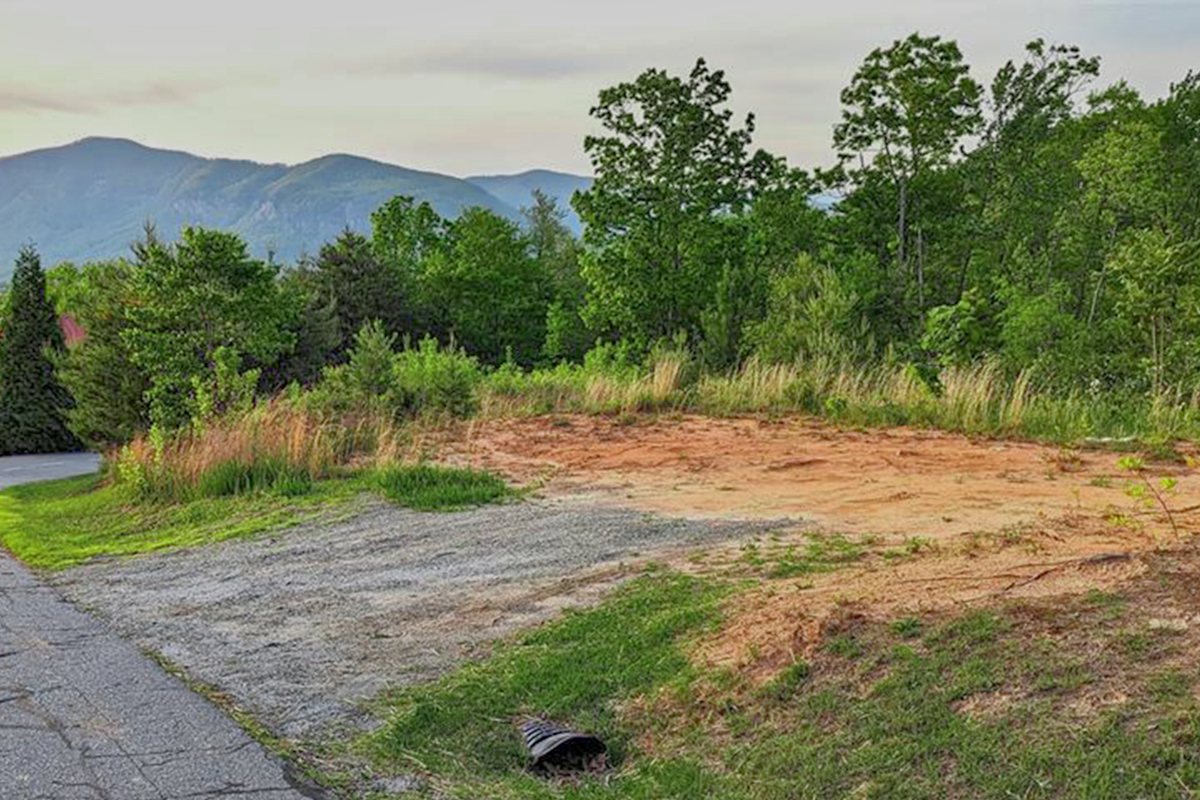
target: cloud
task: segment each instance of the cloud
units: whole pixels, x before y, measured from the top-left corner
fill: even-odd
[[[399,77],[435,75],[474,76],[515,79],[558,79],[595,73],[625,62],[628,58],[618,49],[609,49],[603,52],[578,48],[557,50],[499,47],[489,43],[467,44],[405,53],[379,54],[350,59],[328,60],[318,67],[322,71],[333,70],[350,76],[376,76]]]
[[[89,108],[53,95],[55,93],[43,93],[0,85],[0,111],[20,112],[45,111],[64,113],[85,113]]]
[[[49,112],[73,114],[90,114],[113,108],[156,107],[185,105],[208,93],[267,82],[265,77],[231,76],[226,78],[182,79],[171,81],[158,80],[149,82],[107,86],[101,89],[73,86],[69,88],[44,89],[0,83],[0,110],[18,112]]]

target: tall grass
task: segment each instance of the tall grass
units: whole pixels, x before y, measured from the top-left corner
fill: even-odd
[[[624,414],[667,410],[719,415],[749,413],[808,414],[855,426],[916,426],[983,435],[1026,437],[1068,444],[1092,437],[1159,447],[1180,439],[1200,439],[1200,397],[1176,395],[1154,399],[1110,397],[1080,392],[1060,396],[1039,390],[1027,372],[1011,378],[992,362],[946,369],[931,383],[907,365],[877,364],[867,367],[824,358],[793,364],[769,364],[752,358],[734,372],[693,376],[692,364],[680,351],[662,351],[646,367],[617,363],[571,365],[527,372],[507,366],[482,377],[474,386],[475,398],[458,406],[460,416],[473,408],[490,417],[552,413]],[[221,418],[174,437],[141,436],[111,458],[118,480],[142,495],[174,500],[265,492],[296,496],[341,468],[409,464],[420,461],[424,413],[398,423],[391,409],[367,402],[358,404],[313,403],[296,396],[264,402],[247,413]],[[448,411],[439,401],[438,420]]]
[[[266,491],[290,495],[305,493],[314,481],[329,477],[337,468],[374,453],[384,441],[394,448],[397,437],[391,421],[371,415],[328,417],[313,412],[296,403],[280,398],[260,405],[248,412],[211,420],[202,427],[164,438],[153,433],[137,437],[110,458],[118,480],[142,496],[172,500],[235,495]]]
[[[1109,397],[1092,393],[1053,394],[1039,389],[1028,371],[1011,377],[992,361],[945,369],[931,383],[909,365],[879,363],[863,366],[827,358],[791,364],[770,364],[752,357],[736,370],[722,374],[703,374],[693,381],[687,380],[688,363],[681,355],[667,353],[642,370],[597,370],[579,366],[529,372],[492,373],[481,387],[481,410],[488,416],[551,413],[616,413],[675,410],[715,415],[751,413],[806,413],[846,424],[868,426],[910,425],[983,435],[1022,436],[1058,442],[1074,442],[1091,437],[1136,440],[1153,444],[1200,436],[1200,397],[1179,395],[1152,399],[1139,397]]]
[[[550,369],[527,372],[511,368],[504,368],[493,373],[480,386],[480,409],[483,416],[493,417],[561,412],[604,414],[658,411],[685,407],[687,400],[685,377],[689,364],[686,355],[674,350],[656,355],[648,369],[622,367],[579,365],[563,365]]]

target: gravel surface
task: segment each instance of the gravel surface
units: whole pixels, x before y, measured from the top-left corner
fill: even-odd
[[[360,705],[387,687],[430,678],[477,652],[480,645],[551,616],[563,608],[592,601],[631,571],[622,565],[679,547],[716,543],[777,527],[781,523],[680,520],[566,500],[525,502],[454,513],[418,513],[372,502],[347,521],[305,525],[267,537],[234,541],[203,548],[91,563],[54,576],[65,595],[106,618],[122,633],[184,667],[192,677],[224,689],[272,729],[292,738],[317,738],[340,726],[370,724]]]

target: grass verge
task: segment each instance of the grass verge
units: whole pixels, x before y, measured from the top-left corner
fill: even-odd
[[[61,570],[100,556],[120,556],[208,544],[291,526],[334,512],[365,492],[377,492],[398,504],[421,510],[450,510],[504,500],[517,495],[501,479],[488,473],[426,466],[384,468],[374,473],[355,473],[314,481],[276,469],[273,463],[245,468],[237,464],[213,472],[211,492],[193,494],[185,500],[156,500],[137,493],[125,485],[90,476],[13,487],[0,492],[0,543],[29,566]]]
[[[712,628],[720,618],[719,601],[728,593],[728,586],[673,574],[655,574],[634,581],[598,608],[569,614],[502,647],[486,662],[470,665],[433,684],[402,691],[380,700],[379,710],[391,716],[387,724],[361,742],[360,747],[383,772],[416,769],[452,780],[457,797],[539,796],[544,785],[522,773],[523,754],[514,726],[527,715],[544,715],[571,722],[602,735],[610,744],[610,758],[622,762],[632,748],[632,732],[619,723],[619,703],[673,681],[685,684],[694,677],[680,640]]]
[[[133,499],[123,487],[105,483],[97,475],[14,487],[0,492],[0,543],[25,563],[40,568],[63,569],[99,556],[138,554],[163,549],[193,546],[256,534],[311,519],[353,499],[366,487],[360,479],[327,480],[311,484],[307,493],[296,496],[267,492],[202,498],[185,502],[167,503]]]

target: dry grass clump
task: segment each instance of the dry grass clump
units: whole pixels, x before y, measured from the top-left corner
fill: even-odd
[[[822,358],[793,364],[768,364],[751,357],[738,371],[725,375],[706,375],[697,383],[694,402],[698,411],[721,414],[744,412],[804,412],[854,424],[877,425],[917,424],[971,432],[1007,433],[1020,431],[1027,422],[1026,415],[1034,396],[1029,375],[1024,372],[1010,381],[999,367],[991,363],[944,369],[936,381],[941,391],[935,391],[911,366],[879,364],[871,366],[857,366]]]
[[[223,496],[267,490],[287,494],[302,494],[309,490],[313,482],[330,476],[337,468],[374,454],[384,446],[391,455],[397,451],[401,438],[390,421],[378,416],[328,417],[281,398],[261,404],[247,413],[223,417],[169,437],[152,432],[136,438],[112,457],[117,479],[142,495],[181,500],[197,496]]]
[[[554,368],[527,372],[503,368],[491,374],[480,388],[480,409],[482,416],[495,418],[504,416],[558,413],[612,414],[657,411],[683,407],[688,401],[686,382],[689,360],[685,354],[677,351],[666,351],[655,356],[649,369],[619,366],[561,365]]]

